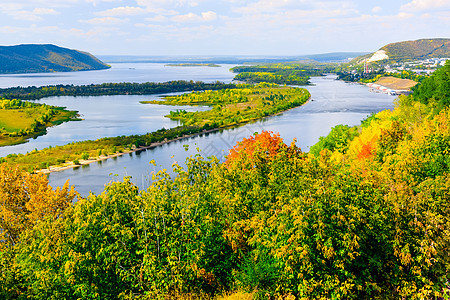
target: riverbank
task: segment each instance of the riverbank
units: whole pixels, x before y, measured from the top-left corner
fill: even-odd
[[[257,121],[263,118],[256,118],[247,122],[234,124],[228,126],[215,128],[187,135],[185,135],[168,140],[167,139],[161,142],[154,142],[147,146],[136,147],[132,150],[124,151],[116,153],[110,155],[106,155],[100,156],[96,158],[92,158],[84,160],[83,159],[79,160],[77,164],[73,162],[68,162],[61,166],[50,166],[49,168],[37,170],[36,173],[50,174],[51,173],[63,171],[70,169],[77,168],[97,162],[102,161],[116,157],[123,156],[123,155],[155,148],[163,145],[182,140],[190,138],[223,130],[234,128],[245,125],[252,122]],[[298,107],[293,107],[283,111],[278,112],[264,118],[270,117],[276,116]],[[306,102],[303,103],[302,106],[306,104],[311,101],[311,97],[309,97]]]
[[[394,95],[407,94],[411,93],[411,88],[419,83],[409,79],[404,79],[388,76],[379,78],[376,82],[366,84],[370,89],[372,91],[385,93]]]
[[[206,134],[225,129],[227,128],[213,128],[215,129],[206,130],[194,134],[186,135],[168,140],[163,140],[165,141],[152,143],[150,145],[146,146],[135,147],[134,149],[120,152],[108,155],[103,155],[96,158],[91,158],[84,160],[83,159],[79,160],[77,165],[75,162],[68,162],[61,166],[50,166],[46,169],[41,169],[35,172],[37,173],[50,174],[48,173],[58,172],[74,168],[82,167],[82,166],[91,164],[92,163],[101,161],[121,156],[132,153],[154,148],[173,142],[182,140],[201,135],[202,134]]]

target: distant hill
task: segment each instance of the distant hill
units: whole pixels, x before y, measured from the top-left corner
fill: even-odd
[[[388,44],[389,45],[384,46],[377,51],[373,53],[358,57],[351,62],[356,63],[360,63],[365,59],[369,59],[369,61],[379,61],[383,60],[392,61],[406,61],[433,58],[445,58],[450,57],[450,39],[440,38],[434,39],[423,39],[412,41],[406,41]]]
[[[25,45],[7,46],[0,46],[0,73],[24,73],[47,72],[62,72],[75,71],[96,70],[109,68],[110,67],[89,53],[65,48],[49,44],[23,44]]]
[[[163,63],[190,63],[203,64],[207,63],[224,64],[241,64],[250,63],[254,64],[263,63],[276,63],[301,61],[326,62],[347,62],[351,59],[366,53],[368,52],[339,52],[337,53],[330,53],[320,54],[289,56],[269,56],[253,55],[246,56],[236,55],[231,55],[221,56],[217,55],[213,56],[129,56],[109,55],[99,56],[103,61],[111,63],[138,63],[142,62]]]

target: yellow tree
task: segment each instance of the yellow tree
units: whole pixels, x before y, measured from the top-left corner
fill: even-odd
[[[4,164],[0,166],[0,250],[13,246],[20,242],[20,237],[22,233],[31,228],[40,220],[49,216],[56,218],[60,216],[65,209],[69,206],[77,195],[73,188],[70,188],[68,182],[61,188],[54,189],[48,185],[48,179],[42,174],[31,174],[21,170],[16,167],[10,167]]]

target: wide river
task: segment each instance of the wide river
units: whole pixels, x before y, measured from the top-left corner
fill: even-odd
[[[132,176],[132,181],[142,188],[149,187],[151,172],[166,169],[170,170],[173,162],[183,163],[188,156],[196,154],[199,149],[204,157],[214,155],[222,159],[230,148],[243,138],[263,130],[270,130],[279,133],[286,143],[290,143],[296,137],[298,146],[306,151],[319,140],[320,136],[327,135],[333,126],[340,124],[357,125],[371,113],[393,108],[393,96],[369,92],[366,86],[355,84],[351,84],[336,80],[334,75],[311,78],[313,85],[306,87],[312,95],[312,101],[302,106],[239,128],[225,130],[163,145],[159,147],[118,157],[78,168],[49,174],[49,181],[52,186],[62,186],[67,179],[84,197],[91,191],[97,194],[103,191],[105,183],[128,176]],[[0,157],[11,153],[24,153],[33,149],[65,144],[75,140],[94,139],[104,136],[112,136],[147,133],[163,127],[168,128],[178,124],[163,117],[174,107],[140,104],[139,101],[151,99],[157,96],[100,96],[96,97],[57,97],[44,99],[40,102],[62,106],[79,111],[84,120],[77,122],[70,122],[49,129],[47,135],[35,139],[25,144],[0,148]],[[162,82],[172,80],[199,80],[207,82],[219,81],[230,82],[234,75],[227,70],[233,65],[224,65],[220,68],[206,67],[170,67],[155,63],[140,63],[138,64],[112,64],[112,68],[108,70],[70,73],[15,75],[0,76],[0,87],[59,84],[84,84],[108,82],[143,82],[147,81]],[[148,163],[152,160],[156,161],[156,167]],[[193,107],[192,110],[205,109],[201,107]],[[188,152],[183,145],[189,145]]]

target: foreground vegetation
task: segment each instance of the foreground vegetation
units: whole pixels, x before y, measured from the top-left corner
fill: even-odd
[[[450,152],[449,64],[422,84],[413,95],[400,97],[395,109],[373,115],[356,128],[337,126],[308,155],[292,144],[286,145],[276,133],[264,132],[244,139],[231,150],[224,163],[197,155],[188,160],[185,168],[173,164],[173,176],[164,169],[155,174],[148,190],[139,190],[128,178],[108,185],[103,193],[73,202],[74,194],[67,185],[58,191],[47,190],[45,177],[25,173],[4,165],[0,167],[0,226],[0,297],[26,299],[117,299],[211,298],[233,291],[251,292],[254,298],[319,299],[428,299],[449,297],[450,202]]]
[[[167,104],[174,105],[185,104],[196,105],[200,104],[213,106],[211,110],[202,112],[188,112],[181,110],[171,112],[168,117],[181,121],[183,125],[170,129],[161,129],[155,132],[142,135],[123,136],[110,138],[104,138],[93,141],[87,141],[77,142],[62,146],[50,147],[39,151],[35,151],[25,154],[12,154],[0,159],[0,163],[5,162],[11,165],[17,165],[30,172],[42,169],[46,169],[51,166],[69,164],[69,165],[78,164],[88,160],[98,159],[113,154],[129,151],[142,146],[147,147],[153,144],[189,135],[196,134],[209,130],[241,125],[260,118],[278,113],[303,104],[309,99],[310,95],[306,90],[298,88],[279,87],[271,84],[260,84],[256,86],[242,85],[236,87],[236,89],[225,89],[227,90],[197,92],[174,97],[167,97],[165,101],[151,101],[145,103]]]
[[[25,142],[27,139],[41,135],[46,133],[46,128],[55,125],[71,120],[75,120],[77,113],[76,111],[67,111],[62,107],[58,107],[21,101],[16,99],[10,100],[0,98],[0,146],[12,145]]]

